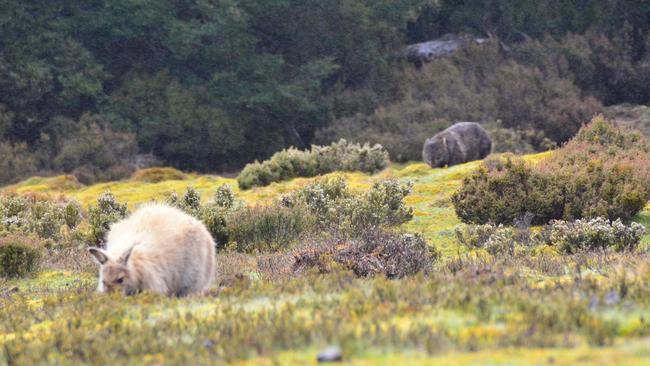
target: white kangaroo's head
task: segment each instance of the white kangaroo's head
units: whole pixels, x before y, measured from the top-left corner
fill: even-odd
[[[137,284],[132,272],[127,265],[133,249],[133,246],[126,252],[117,258],[110,258],[107,252],[99,248],[92,247],[87,250],[93,256],[100,266],[99,287],[99,291],[104,292],[120,291],[128,295],[135,293],[137,288]]]

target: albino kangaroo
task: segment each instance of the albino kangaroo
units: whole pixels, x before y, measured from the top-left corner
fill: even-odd
[[[169,295],[182,296],[194,293],[201,293],[208,289],[214,276],[215,258],[215,243],[202,222],[178,209],[162,204],[148,204],[138,209],[127,218],[112,225],[107,236],[106,249],[88,248],[90,252],[101,266],[100,270],[98,292],[120,290],[125,294],[130,295],[147,290]]]

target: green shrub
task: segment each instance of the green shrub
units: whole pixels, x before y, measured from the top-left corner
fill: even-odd
[[[489,134],[492,141],[492,153],[503,153],[508,152],[521,155],[533,153],[537,150],[550,150],[557,146],[553,141],[546,137],[543,132],[532,130],[522,130],[511,128],[504,128],[500,120],[495,124],[488,124],[485,126]]]
[[[433,246],[428,245],[425,239],[419,235],[394,233],[381,230],[369,230],[356,239],[348,239],[336,236],[318,240],[299,249],[294,255],[293,271],[297,272],[316,267],[322,273],[330,271],[333,263],[340,265],[361,277],[384,275],[388,278],[400,278],[413,275],[421,272],[428,273],[432,268],[434,262],[438,259],[439,255]]]
[[[457,214],[462,221],[469,223],[509,223],[528,212],[534,214],[534,222],[542,224],[554,219],[574,220],[581,218],[603,217],[613,220],[618,218],[629,220],[644,207],[650,196],[650,146],[639,134],[622,132],[599,115],[577,135],[575,139],[536,166],[531,166],[518,159],[488,160],[475,172],[465,178],[461,187],[451,198]]]
[[[269,206],[246,207],[235,212],[227,219],[227,231],[230,242],[229,247],[240,252],[257,252],[272,251],[287,248],[295,242],[301,235],[314,229],[315,221],[310,212],[299,205],[287,207],[276,204]]]
[[[376,183],[366,192],[359,194],[354,194],[349,190],[345,181],[341,177],[331,179],[323,179],[308,185],[294,194],[289,202],[303,202],[315,217],[321,227],[334,227],[352,233],[360,233],[370,228],[381,226],[397,226],[412,219],[412,209],[405,206],[404,199],[411,191],[412,183],[402,184],[395,180],[384,180]]]
[[[460,244],[471,248],[484,249],[489,253],[493,255],[503,254],[514,255],[516,246],[526,248],[545,243],[543,235],[538,233],[533,234],[530,229],[530,224],[532,223],[533,215],[528,213],[522,217],[515,220],[512,226],[506,227],[502,225],[487,224],[479,225],[460,225],[455,228],[455,234]]]
[[[90,245],[96,245],[102,243],[105,238],[106,233],[110,230],[110,225],[126,217],[128,211],[126,203],[120,203],[115,199],[114,195],[109,192],[105,192],[98,197],[97,201],[97,205],[89,207],[88,218],[89,230],[87,234],[87,239]]]
[[[197,217],[203,222],[213,238],[217,249],[221,249],[225,248],[229,238],[227,226],[227,220],[229,213],[228,209],[213,203],[200,207]]]
[[[23,277],[37,270],[41,256],[41,249],[37,240],[28,237],[17,235],[13,235],[5,238],[0,238],[0,277]]]
[[[227,184],[223,184],[217,188],[214,198],[214,203],[218,206],[227,209],[234,207],[235,203],[235,196],[231,188]]]
[[[65,206],[63,210],[63,214],[64,220],[66,224],[70,229],[74,229],[78,226],[82,219],[82,211],[81,207],[78,203],[74,201],[69,201]]]
[[[182,198],[180,202],[180,206],[188,212],[193,213],[191,212],[196,212],[200,209],[201,203],[201,199],[200,194],[197,190],[192,187],[188,187]]]
[[[343,179],[339,177],[329,179],[320,179],[268,206],[244,207],[236,198],[230,187],[224,184],[218,188],[212,201],[202,204],[200,194],[193,188],[188,188],[181,199],[174,192],[167,198],[167,203],[183,210],[202,221],[215,240],[218,249],[230,248],[242,252],[260,252],[284,249],[291,246],[302,235],[319,231],[338,231],[354,238],[367,230],[382,226],[397,226],[412,219],[412,209],[405,206],[404,199],[411,191],[411,183],[402,184],[395,180],[386,180],[375,183],[370,189],[362,193],[351,192]]]
[[[81,210],[78,204],[74,201],[56,201],[48,198],[36,196],[5,196],[0,198],[0,229],[7,232],[22,233],[33,233],[44,239],[62,240],[61,231],[63,226],[65,225],[72,229],[81,221]]]
[[[311,151],[300,151],[292,148],[278,152],[268,160],[261,163],[257,162],[249,164],[242,170],[237,179],[241,189],[247,189],[257,186],[265,186],[275,182],[283,181],[298,177],[310,177],[335,171],[353,171],[357,170],[369,173],[375,173],[385,168],[389,163],[388,154],[384,148],[379,145],[371,146],[367,144],[363,145],[349,143],[344,140],[341,140],[328,146],[312,146]]]
[[[315,155],[317,166],[316,174],[324,174],[335,171],[360,171],[373,174],[385,168],[389,162],[387,151],[380,145],[376,144],[372,146],[367,143],[363,145],[352,143],[348,143],[345,139],[340,140],[327,146],[312,146],[312,155]]]
[[[327,226],[333,222],[337,222],[337,218],[340,217],[342,211],[338,207],[343,199],[348,198],[352,195],[347,186],[347,183],[340,176],[332,179],[321,179],[314,182],[293,193],[292,197],[287,197],[285,204],[289,205],[293,205],[297,202],[304,203],[311,212],[317,218],[317,222],[322,226]]]
[[[357,232],[380,226],[397,226],[411,220],[413,216],[413,209],[405,206],[404,199],[411,191],[412,185],[410,182],[406,184],[402,184],[395,180],[385,180],[373,184],[372,188],[361,195],[343,201],[341,207],[343,214],[343,225],[353,231]]]
[[[65,224],[64,207],[48,201],[35,201],[30,208],[30,214],[28,219],[30,231],[35,233],[42,238],[58,238],[61,227]]]
[[[547,229],[550,233],[550,240],[552,244],[557,246],[562,252],[569,253],[575,253],[582,250],[604,249],[611,248],[617,251],[633,251],[638,245],[646,230],[644,226],[633,222],[629,225],[624,225],[620,219],[611,222],[607,219],[598,217],[593,219],[577,220],[573,222],[567,222],[559,220],[555,220],[550,223]]]

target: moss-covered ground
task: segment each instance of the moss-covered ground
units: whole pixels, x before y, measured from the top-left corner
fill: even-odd
[[[413,192],[406,200],[414,209],[414,218],[402,229],[421,233],[443,253],[431,274],[391,281],[383,278],[360,279],[347,272],[295,276],[269,268],[268,262],[283,260],[282,255],[253,256],[219,253],[217,281],[228,285],[217,287],[208,295],[178,299],[146,294],[126,298],[117,294],[101,295],[94,292],[96,269],[91,265],[52,261],[33,278],[0,281],[0,364],[183,364],[300,365],[315,364],[317,351],[330,343],[342,346],[347,365],[541,365],[608,364],[635,365],[650,364],[650,257],[647,253],[650,235],[645,235],[641,249],[635,254],[582,254],[565,257],[546,247],[497,258],[459,246],[452,230],[459,222],[448,199],[465,175],[480,164],[475,162],[444,169],[431,169],[423,164],[395,165],[374,177],[358,173],[334,173],[343,176],[354,189],[362,190],[380,178],[393,177],[414,182]],[[132,206],[193,187],[209,197],[220,184],[228,184],[248,204],[261,204],[306,184],[310,179],[298,179],[239,193],[235,179],[187,174],[184,179],[147,183],[133,180],[82,186],[69,177],[33,178],[6,189],[23,193],[34,192],[73,197],[87,206],[102,192],[109,189],[120,201],[126,201]],[[650,206],[635,219],[650,229]],[[532,163],[544,157],[544,153],[525,157]],[[72,257],[85,255],[83,251],[70,251]],[[246,275],[228,281],[230,275],[239,273]]]

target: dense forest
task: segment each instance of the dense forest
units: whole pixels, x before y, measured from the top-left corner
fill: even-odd
[[[80,2],[61,1],[7,0],[0,3],[0,182],[7,183],[35,174],[72,173],[83,183],[126,177],[137,166],[157,163],[204,172],[235,170],[256,159],[262,159],[287,146],[303,148],[344,138],[352,141],[382,143],[395,161],[419,159],[422,140],[457,120],[474,120],[489,125],[500,150],[539,151],[568,141],[589,118],[605,106],[623,103],[650,104],[650,2],[626,0],[377,0],[92,0]],[[412,65],[401,55],[405,45],[451,36],[482,37],[488,42],[464,48],[456,54],[421,65]]]

